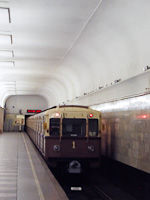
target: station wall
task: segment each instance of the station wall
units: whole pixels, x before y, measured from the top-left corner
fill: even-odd
[[[3,131],[3,125],[4,113],[4,109],[0,107],[0,135]]]
[[[102,124],[102,128],[103,126],[101,137],[102,135],[102,155],[106,156],[130,166],[136,168],[145,172],[150,173],[150,147],[149,143],[150,139],[150,95],[144,95],[142,96],[136,97],[104,104],[93,106],[94,109],[102,111],[102,117],[103,119]]]
[[[43,97],[34,95],[27,95],[23,96],[19,95],[21,96],[12,96],[7,99],[5,107],[4,127],[4,132],[24,131],[25,129],[25,119],[27,115],[32,115],[35,113],[27,113],[27,110],[43,110],[47,109],[47,103],[45,99]]]
[[[6,101],[5,111],[6,115],[7,113],[12,114],[24,114],[24,115],[28,114],[27,111],[28,109],[43,110],[47,109],[47,103],[45,99],[43,97],[35,95],[15,95],[17,96],[13,96],[9,97]]]

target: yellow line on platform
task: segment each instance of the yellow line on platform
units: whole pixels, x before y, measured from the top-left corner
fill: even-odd
[[[40,200],[45,200],[41,187],[36,173],[32,159],[29,151],[28,148],[25,137],[24,136],[22,132],[22,134],[25,145],[28,156],[30,163],[31,167],[35,182],[38,192],[38,194],[40,198]]]

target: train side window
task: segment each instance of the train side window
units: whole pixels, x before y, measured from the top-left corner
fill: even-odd
[[[94,137],[98,135],[98,119],[89,119],[88,123],[89,125],[89,136]]]
[[[60,118],[51,118],[50,121],[50,135],[53,136],[59,136],[60,134]]]

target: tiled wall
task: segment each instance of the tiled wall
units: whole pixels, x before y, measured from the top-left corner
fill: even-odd
[[[102,154],[110,157],[113,159],[133,167],[148,173],[150,173],[150,93],[145,95],[137,96],[138,97],[129,98],[98,105],[92,106],[92,108],[101,111],[103,120],[102,123],[102,144],[101,142],[102,150]]]
[[[131,110],[129,111],[111,112],[103,113],[103,122],[103,127],[105,127],[102,131],[102,154],[110,157],[116,160],[128,165],[146,172],[150,173],[150,111],[148,110]]]

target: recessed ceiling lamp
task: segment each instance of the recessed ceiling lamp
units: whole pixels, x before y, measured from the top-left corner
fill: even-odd
[[[0,45],[9,45],[13,43],[12,40],[12,35],[8,35],[0,34]]]
[[[1,81],[0,84],[5,85],[10,85],[14,84],[15,86],[16,82],[17,81]]]
[[[5,25],[11,23],[10,13],[10,9],[9,8],[1,7],[0,8],[0,25]]]
[[[14,52],[9,50],[0,50],[0,57],[5,58],[10,58],[14,57]]]
[[[4,85],[4,87],[9,88],[16,88],[16,85]]]
[[[0,67],[14,67],[15,65],[14,61],[4,61],[0,62]]]

